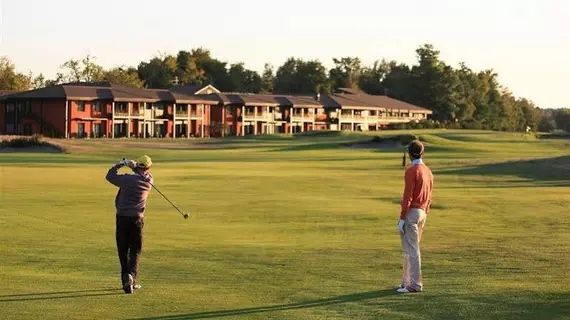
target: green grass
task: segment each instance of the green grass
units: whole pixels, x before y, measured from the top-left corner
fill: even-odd
[[[425,161],[435,174],[434,206],[429,216],[421,245],[425,292],[413,295],[396,295],[394,290],[400,279],[402,255],[396,226],[403,183],[402,150],[343,149],[342,143],[371,140],[376,133],[281,135],[210,140],[140,142],[121,140],[59,142],[68,150],[66,154],[12,153],[0,154],[0,301],[1,319],[470,319],[570,319],[570,209],[570,142],[562,139],[536,139],[523,134],[452,130],[420,130],[412,131],[384,131],[380,135],[415,134],[427,143]],[[155,191],[149,198],[141,272],[142,290],[127,296],[120,289],[119,267],[114,240],[114,187],[103,179],[109,167],[123,157],[136,157],[144,152],[153,158],[155,181],[160,190],[193,215],[186,221]]]

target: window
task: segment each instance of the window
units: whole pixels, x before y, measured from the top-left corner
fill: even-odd
[[[101,124],[99,123],[95,123],[93,126],[93,136],[96,137],[100,137],[101,135]]]
[[[83,101],[77,101],[76,103],[77,107],[77,111],[80,112],[84,112],[85,110],[85,106]]]
[[[101,112],[102,110],[100,101],[96,101],[94,102],[93,103],[93,111],[96,112]]]
[[[31,135],[32,133],[32,125],[28,123],[26,124],[24,124],[24,135]]]
[[[78,123],[78,131],[77,133],[78,137],[84,137],[85,135],[85,124],[83,123]]]
[[[225,129],[225,135],[231,136],[235,135],[234,131],[234,127],[232,126],[226,126]]]
[[[32,101],[29,100],[25,101],[23,113],[24,115],[31,114],[32,111],[31,102]]]

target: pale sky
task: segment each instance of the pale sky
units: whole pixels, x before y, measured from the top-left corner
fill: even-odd
[[[246,67],[261,72],[266,61],[276,68],[291,56],[307,59],[318,59],[329,69],[332,65],[332,57],[359,56],[366,65],[386,57],[411,64],[416,62],[415,49],[423,43],[432,43],[441,53],[441,58],[455,67],[463,60],[473,70],[494,69],[499,75],[499,81],[517,96],[527,97],[543,108],[570,107],[570,20],[570,0],[373,0],[327,1],[305,0],[219,0],[215,1],[123,0],[72,1],[68,0],[0,0],[0,56],[9,56],[20,72],[42,73],[49,78],[54,77],[61,64],[71,58],[80,58],[89,53],[96,57],[96,62],[107,68],[119,65],[136,65],[141,61],[150,59],[159,52],[175,54],[180,50],[189,50],[200,46],[210,49],[214,57],[227,62],[244,62]]]

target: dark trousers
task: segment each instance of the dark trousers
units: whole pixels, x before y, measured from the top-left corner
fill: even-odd
[[[137,279],[139,263],[143,245],[143,233],[144,219],[142,218],[127,217],[117,216],[116,223],[116,239],[119,259],[121,266],[121,276],[129,272],[135,280]]]

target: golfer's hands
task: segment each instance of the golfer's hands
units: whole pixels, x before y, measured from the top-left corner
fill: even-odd
[[[127,164],[126,164],[129,168],[134,169],[136,166],[136,161],[132,160],[127,160]]]
[[[133,160],[123,159],[117,164],[121,166],[126,166],[132,169],[133,168],[135,168],[136,164],[137,163]]]
[[[404,226],[405,220],[400,219],[398,223],[398,229],[401,234],[404,234]]]

